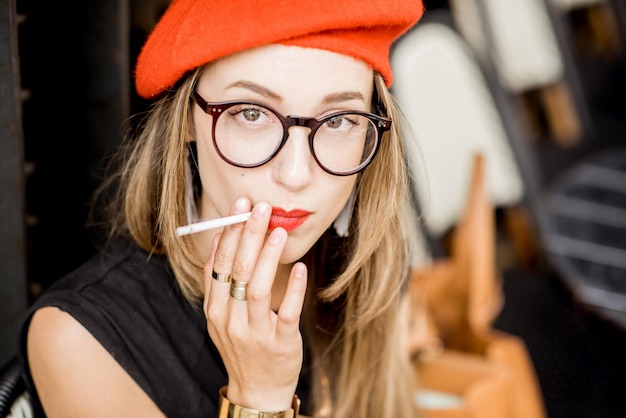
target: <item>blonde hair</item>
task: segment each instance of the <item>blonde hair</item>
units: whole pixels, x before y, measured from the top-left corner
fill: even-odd
[[[391,131],[385,135],[376,158],[358,177],[357,197],[349,233],[335,256],[339,261],[336,277],[325,277],[330,232],[325,234],[306,256],[314,280],[309,281],[312,287],[308,293],[303,321],[309,324],[307,342],[311,348],[313,371],[313,405],[318,417],[330,411],[334,418],[363,417],[416,417],[413,397],[415,385],[413,372],[405,346],[401,344],[400,305],[410,268],[409,201],[407,173],[398,112],[381,76],[375,74],[375,88],[388,116],[394,119]],[[140,123],[135,136],[126,140],[116,160],[122,163],[97,194],[102,198],[110,186],[118,187],[105,207],[110,220],[109,238],[128,237],[149,252],[167,255],[182,291],[191,303],[199,303],[203,296],[203,260],[195,253],[191,238],[175,236],[175,227],[188,223],[186,207],[187,142],[193,138],[192,95],[201,68],[179,82],[178,87],[156,102]]]

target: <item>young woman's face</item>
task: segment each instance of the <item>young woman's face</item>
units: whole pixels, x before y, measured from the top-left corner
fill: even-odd
[[[309,148],[309,128],[296,126],[289,128],[288,140],[278,154],[264,165],[253,168],[240,168],[226,162],[218,153],[213,143],[212,130],[213,117],[194,104],[195,138],[197,144],[199,169],[203,187],[200,218],[206,219],[227,216],[236,198],[243,196],[248,197],[253,205],[262,200],[269,202],[274,210],[270,227],[282,226],[290,233],[281,262],[292,263],[304,255],[336,218],[350,196],[357,176],[335,176],[324,171],[315,160]],[[350,57],[322,50],[280,45],[269,45],[230,56],[214,62],[205,69],[195,89],[203,99],[211,103],[240,100],[249,101],[264,105],[283,115],[319,118],[331,113],[344,110],[370,111],[373,83],[373,71],[368,65]],[[234,116],[243,117],[245,122],[256,122],[265,115],[252,108],[227,110],[219,119],[221,123]],[[215,231],[210,231],[197,237],[203,247],[208,248]],[[253,153],[245,144],[237,151],[244,158]],[[288,213],[304,215],[296,221],[280,214]]]

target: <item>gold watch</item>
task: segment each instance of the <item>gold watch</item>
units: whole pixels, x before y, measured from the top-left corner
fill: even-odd
[[[297,418],[300,405],[300,401],[296,394],[294,395],[291,409],[284,410],[282,411],[261,411],[237,405],[230,403],[226,397],[227,386],[223,386],[219,391],[218,416],[220,418]]]

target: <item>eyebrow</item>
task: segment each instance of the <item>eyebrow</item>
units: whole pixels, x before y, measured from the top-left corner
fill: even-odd
[[[230,84],[225,89],[236,88],[243,88],[276,101],[282,101],[282,97],[271,90],[253,82],[240,80]],[[324,97],[322,101],[324,105],[354,100],[365,102],[365,99],[362,93],[357,91],[348,91],[344,92],[332,93]]]
[[[270,90],[258,84],[251,82],[241,80],[243,81],[237,81],[228,85],[225,89],[236,88],[242,88],[246,89],[263,96],[277,101],[282,101],[282,97]]]
[[[340,103],[345,101],[358,100],[364,102],[366,101],[362,93],[355,91],[349,91],[343,92],[333,93],[325,96],[322,102],[324,104]]]

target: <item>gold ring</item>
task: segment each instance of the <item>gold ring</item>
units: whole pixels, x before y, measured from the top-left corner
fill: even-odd
[[[244,301],[246,300],[246,292],[247,282],[235,280],[236,279],[232,279],[231,281],[230,296],[237,300]]]
[[[224,283],[230,283],[232,278],[230,274],[218,273],[216,273],[213,269],[212,274],[212,278],[219,282]]]

